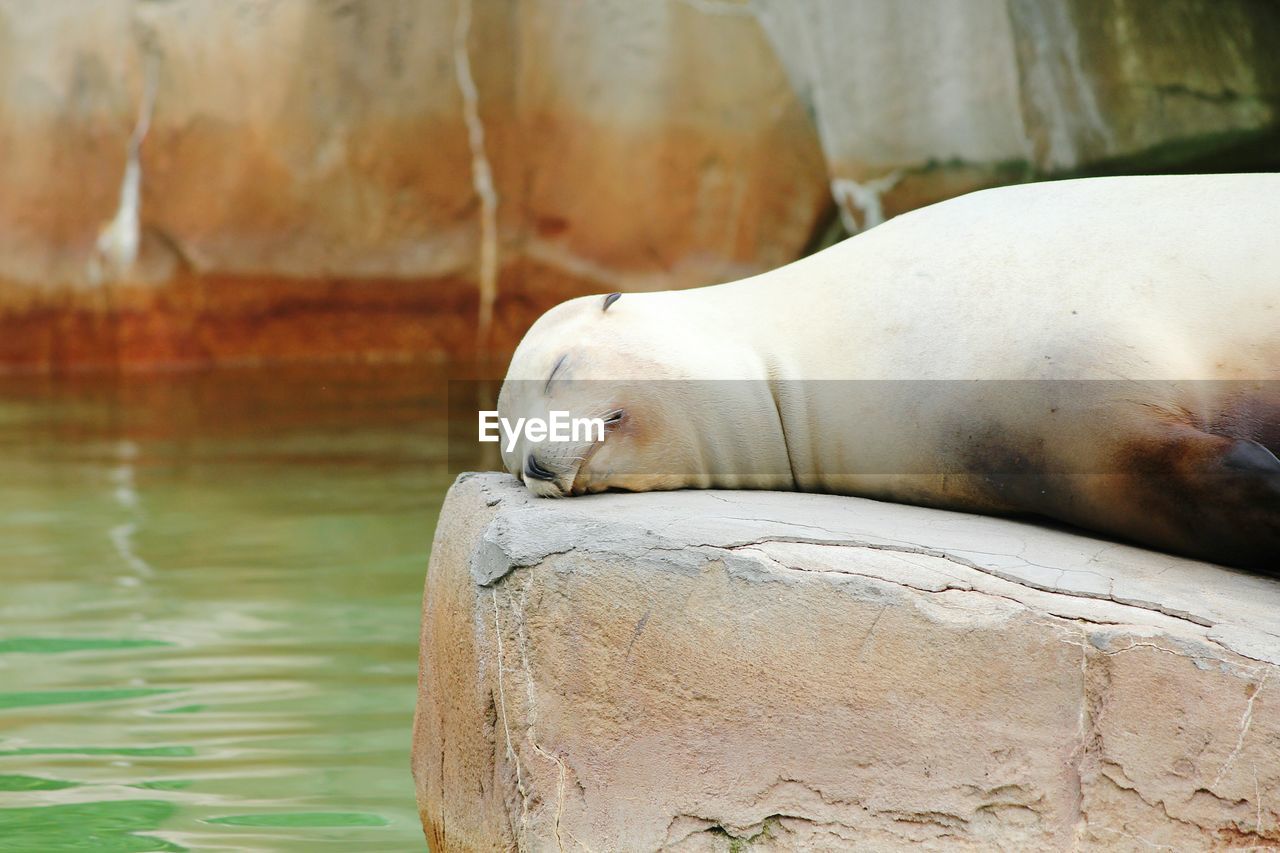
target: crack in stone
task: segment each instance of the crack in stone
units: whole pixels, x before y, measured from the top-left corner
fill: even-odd
[[[521,824],[519,836],[522,843],[527,832],[528,806],[528,794],[524,787],[520,763],[512,744],[511,736],[506,704],[504,678],[505,661],[503,648],[501,619],[497,599],[496,588],[491,587],[490,591],[494,614],[495,636],[497,655],[497,673],[500,712],[503,724],[507,754],[515,770],[517,790],[521,799]]]
[[[525,738],[536,753],[557,766],[557,797],[553,828],[558,851],[565,851],[561,833],[567,775],[567,767],[562,758],[541,746],[537,739],[536,730],[538,719],[538,709],[535,699],[535,688],[528,651],[529,644],[525,626],[524,614],[527,609],[528,594],[534,577],[528,573],[518,601],[514,595],[508,594],[508,606],[514,620],[517,646],[524,675],[527,707],[526,718]],[[522,824],[527,823],[527,802],[522,817]],[[496,606],[496,588],[491,588],[495,603],[495,620],[497,615]],[[500,631],[500,627],[495,621],[495,628]]]
[[[473,189],[480,202],[480,244],[478,278],[479,302],[477,325],[477,349],[484,350],[490,332],[498,285],[497,194],[494,183],[492,168],[485,149],[485,130],[479,110],[479,96],[472,72],[468,44],[472,13],[472,0],[458,0],[458,8],[453,37],[453,52],[456,78],[463,105],[463,114],[471,155],[471,168]]]
[[[1031,613],[1038,613],[1044,610],[1015,597],[990,590],[974,588],[963,579],[937,572],[965,586],[947,586],[942,589],[932,589],[878,575],[848,570],[815,570],[783,562],[773,555],[760,551],[761,555],[777,566],[786,570],[810,573],[860,577],[878,581],[927,595],[939,595],[952,591],[969,592],[1009,602]],[[1106,626],[1124,626],[1138,624],[1137,620],[1122,621],[1079,615],[1067,615],[1048,613],[1052,618],[1072,622]],[[1179,617],[1146,608],[1138,607],[1113,599],[1084,595],[1075,596],[1058,590],[1047,590],[1031,586],[1027,587],[1047,594],[1101,601],[1108,601],[1121,607],[1129,607],[1146,612],[1158,612],[1175,619]],[[1152,643],[1135,642],[1121,649],[1101,652],[1110,657],[1141,647],[1148,647],[1188,660],[1192,655]],[[1226,652],[1243,657],[1247,656],[1216,641],[1205,634],[1196,634],[1197,639]],[[753,545],[742,545],[729,550],[750,549]],[[1005,580],[998,575],[983,573],[1000,580]],[[797,542],[794,544],[825,544],[821,543]]]
[[[702,547],[717,547],[729,550],[735,550],[773,542],[848,547],[908,554],[938,558],[994,578],[1037,591],[1077,598],[1111,602],[1119,605],[1156,613],[1193,624],[1199,627],[1215,627],[1213,623],[1193,615],[1106,595],[1066,589],[1036,583],[1025,578],[996,570],[940,550],[917,546],[891,545],[844,539],[834,540],[823,540],[806,537],[766,536],[753,540],[719,545],[700,543]],[[996,556],[1017,556],[990,552],[981,552]],[[1024,561],[1028,565],[1035,566],[1035,564]]]
[[[1077,724],[1077,734],[1078,742],[1069,758],[1069,767],[1075,787],[1073,804],[1075,814],[1072,836],[1078,839],[1088,824],[1087,812],[1085,808],[1084,764],[1089,755],[1089,746],[1096,733],[1093,714],[1091,710],[1088,675],[1088,658],[1090,645],[1088,635],[1083,627],[1079,627],[1080,643],[1063,640],[1067,645],[1076,645],[1081,649],[1080,664],[1080,679],[1081,693]]]
[[[860,661],[864,659],[866,650],[871,640],[876,627],[887,609],[887,605],[880,608],[859,645],[858,660]]]
[[[645,553],[663,551],[677,553],[695,550],[736,551],[774,542],[863,549],[929,557],[943,560],[972,571],[1031,590],[1074,598],[1109,602],[1119,606],[1158,614],[1202,628],[1214,628],[1218,624],[1193,614],[1152,603],[1115,595],[1111,584],[1106,594],[1074,590],[1038,583],[1011,573],[994,569],[942,550],[912,545],[901,540],[889,540],[891,544],[841,538],[844,534],[825,527],[773,520],[730,516],[709,517],[738,521],[756,521],[821,530],[831,538],[798,536],[770,535],[750,539],[718,543],[701,541],[682,543],[672,546],[654,544],[646,546]],[[572,545],[518,561],[513,560],[509,570],[538,564],[549,557],[580,551],[610,553],[622,553],[608,548]],[[1252,656],[1205,636],[1205,641],[1230,653],[1265,663],[1263,659]],[[969,590],[1012,601],[1026,607],[1030,605],[1014,597],[988,591]],[[1081,617],[1060,617],[1098,624],[1123,624],[1127,623]],[[977,552],[992,556],[1022,559],[1026,566],[1039,566],[1015,555],[992,552]],[[845,571],[837,574],[853,574],[873,578],[878,576]],[[735,503],[719,495],[708,495],[722,502]],[[1084,570],[1071,570],[1094,575],[1101,577],[1100,573]],[[909,587],[922,592],[934,592],[918,587]],[[646,531],[651,534],[663,535],[656,531]]]
[[[882,196],[893,189],[903,177],[902,169],[896,169],[884,175],[862,183],[846,177],[834,177],[830,183],[830,189],[844,227],[849,234],[857,234],[883,223],[885,219]],[[862,213],[863,221],[860,227],[855,216],[855,209]]]
[[[1267,669],[1257,683],[1256,687],[1246,704],[1240,723],[1238,739],[1234,749],[1224,762],[1214,779],[1210,784],[1209,788],[1216,787],[1238,756],[1242,748],[1244,740],[1252,723],[1254,705],[1258,696],[1262,691],[1272,670]]]
[[[736,551],[774,542],[863,549],[936,558],[984,575],[1028,589],[1053,595],[1106,602],[1164,616],[1201,628],[1215,628],[1221,625],[1188,612],[1115,594],[1113,581],[1106,593],[1064,589],[1055,585],[1041,584],[1009,572],[998,570],[944,550],[914,545],[903,540],[888,539],[882,543],[845,538],[846,534],[822,526],[765,518],[716,515],[705,518],[745,522],[759,522],[823,531],[828,537],[771,535],[729,542],[679,541],[674,545],[650,544],[645,546],[644,554],[657,552],[684,553],[695,551]],[[512,570],[537,564],[550,557],[579,551],[635,557],[633,552],[588,543],[581,545],[572,545],[512,560],[507,571],[488,582],[495,583]],[[1204,642],[1234,655],[1268,664],[1266,659],[1235,648],[1206,635],[1198,635]],[[1059,616],[1059,618],[1103,625],[1122,625],[1131,623],[1080,616]],[[970,587],[969,591],[1007,600],[1031,609],[1035,609],[1016,597]],[[707,490],[698,495],[740,507],[743,503]],[[1025,566],[1052,568],[1033,563],[1018,555],[993,552],[972,552],[1013,559],[1021,559]],[[882,577],[843,570],[837,574],[862,576],[894,583]],[[666,531],[671,525],[666,525],[661,531],[645,530],[646,535],[667,537]],[[907,584],[897,584],[922,592],[936,592]],[[1105,577],[1099,573],[1074,569],[1070,571]],[[809,571],[788,565],[788,569]]]
[[[1137,648],[1149,648],[1181,658],[1188,658],[1186,654],[1173,649],[1169,649],[1154,643],[1136,641],[1123,648],[1110,651],[1100,650],[1101,653],[1109,657],[1114,656],[1131,651]]]
[[[157,95],[160,61],[158,54],[148,52],[144,43],[144,87],[137,117],[127,145],[125,167],[122,177],[116,214],[99,230],[86,273],[93,284],[122,279],[132,271],[137,260],[141,244],[141,221],[140,214],[142,173],[140,158],[141,148],[149,132]]]

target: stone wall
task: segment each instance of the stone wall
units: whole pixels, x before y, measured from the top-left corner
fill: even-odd
[[[506,474],[460,477],[444,505],[428,570],[413,765],[424,827],[433,850],[1098,850],[1270,848],[1280,839],[1280,581],[1027,524],[843,497],[759,492],[684,492],[537,500]]]
[[[1014,0],[815,0],[811,3],[717,0],[174,0],[0,0],[0,366],[38,368],[505,352],[542,309],[585,292],[694,286],[761,272],[901,211],[979,187],[1063,174],[1177,168],[1276,165],[1280,64],[1269,49],[1280,36],[1280,9],[1259,0],[1170,0],[1156,16],[1135,0],[1044,4]]]

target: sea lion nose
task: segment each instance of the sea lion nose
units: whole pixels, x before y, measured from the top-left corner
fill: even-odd
[[[533,454],[528,454],[525,459],[524,472],[525,476],[538,480],[549,481],[554,480],[555,474],[541,466]]]

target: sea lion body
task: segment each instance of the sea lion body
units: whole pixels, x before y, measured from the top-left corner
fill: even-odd
[[[607,307],[599,296],[573,300],[551,310],[531,328],[513,357],[498,409],[506,417],[541,415],[558,408],[584,413],[620,412],[604,441],[537,449],[523,442],[503,459],[538,494],[578,494],[615,488],[745,487],[823,491],[990,513],[1034,513],[1169,550],[1254,567],[1280,566],[1280,265],[1280,174],[1104,178],[1024,185],[978,192],[912,212],[786,267],[734,283],[689,290],[625,295]],[[526,476],[531,453],[541,476]]]

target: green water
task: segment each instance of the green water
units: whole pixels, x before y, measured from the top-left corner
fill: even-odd
[[[0,379],[0,851],[298,850],[388,851],[424,849],[409,770],[420,598],[434,522],[449,477],[444,448],[444,386],[437,370],[401,367],[381,369],[235,371],[112,380]]]

